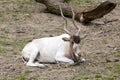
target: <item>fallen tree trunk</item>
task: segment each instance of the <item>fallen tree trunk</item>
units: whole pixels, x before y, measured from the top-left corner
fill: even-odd
[[[116,7],[116,3],[115,3],[111,1],[106,1],[102,3],[96,7],[92,9],[78,8],[74,8],[75,16],[75,20],[76,20],[83,23],[87,23],[91,21],[102,17],[107,14],[111,11]],[[60,15],[59,4],[62,4],[63,14],[67,17],[72,17],[72,14],[69,4],[63,2],[66,0],[35,0],[38,2],[46,5],[48,13],[49,12],[55,14]]]

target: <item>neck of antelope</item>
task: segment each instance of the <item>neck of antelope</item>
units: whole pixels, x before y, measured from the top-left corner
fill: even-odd
[[[75,62],[78,62],[79,60],[79,59],[75,54],[74,50],[73,49],[73,43],[71,41],[68,46],[66,47],[68,47],[67,52],[68,50],[66,57],[70,58],[71,59]]]

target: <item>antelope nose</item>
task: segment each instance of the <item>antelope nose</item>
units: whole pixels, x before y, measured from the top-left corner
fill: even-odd
[[[87,61],[83,58],[81,57],[80,57],[80,61],[83,62]]]

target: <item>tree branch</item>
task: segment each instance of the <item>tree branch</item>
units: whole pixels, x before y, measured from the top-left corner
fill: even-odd
[[[91,21],[102,17],[110,12],[116,7],[116,3],[110,1],[106,1],[102,3],[96,7],[92,9],[78,8],[72,7],[74,8],[75,16],[75,20],[76,20],[83,23],[87,23]],[[46,5],[48,13],[49,12],[55,14],[60,15],[59,4],[62,4],[63,13],[66,17],[70,17],[71,19],[72,15],[72,14],[69,4],[63,2],[66,0],[37,0],[35,1]]]

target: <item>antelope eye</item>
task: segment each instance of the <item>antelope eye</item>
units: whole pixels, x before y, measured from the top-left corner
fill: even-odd
[[[81,43],[80,42],[80,39],[76,39],[74,42],[77,44]]]
[[[81,43],[80,42],[80,37],[74,37],[74,42],[77,44]]]

